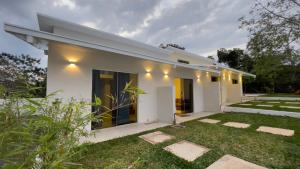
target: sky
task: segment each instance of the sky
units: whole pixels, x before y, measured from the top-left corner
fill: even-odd
[[[0,22],[1,26],[0,33],[0,52],[6,52],[17,55],[24,54],[28,54],[37,58],[41,58],[43,67],[47,65],[47,58],[42,51],[26,43],[3,31],[3,24],[4,22],[35,29],[38,29],[36,13],[41,13],[104,31],[132,39],[158,47],[162,43],[175,43],[186,48],[187,51],[201,55],[206,57],[210,55],[216,56],[216,53],[219,48],[245,48],[248,41],[248,34],[246,30],[239,29],[239,18],[248,14],[254,0],[0,0]]]

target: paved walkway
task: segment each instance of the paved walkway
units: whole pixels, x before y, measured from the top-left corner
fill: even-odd
[[[163,127],[170,125],[171,124],[163,123],[156,122],[154,123],[145,124],[143,123],[134,123],[107,128],[97,130],[91,133],[92,134],[88,137],[87,137],[80,139],[80,141],[81,143],[86,142],[96,143],[105,141],[134,134],[146,131],[151,130],[158,128]]]
[[[188,121],[189,121],[200,118],[208,116],[215,114],[219,114],[218,113],[210,112],[201,112],[199,113],[191,113],[187,115],[189,116],[183,116],[185,117],[177,116],[176,114],[176,122],[178,123],[182,123]]]
[[[149,124],[141,123],[134,123],[107,128],[96,130],[91,133],[90,136],[83,138],[79,139],[81,143],[87,142],[96,143],[114,139],[117,138],[135,134],[142,132],[151,130],[167,126],[172,124],[157,122],[153,122],[155,123],[147,123]],[[177,123],[180,123],[211,115],[217,113],[205,112],[201,112],[199,113],[190,113],[189,116],[183,117],[176,116],[176,119]]]

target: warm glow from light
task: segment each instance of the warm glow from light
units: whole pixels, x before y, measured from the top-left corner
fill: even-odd
[[[75,68],[76,66],[76,64],[74,63],[70,63],[68,66],[68,67]]]
[[[223,80],[227,79],[226,78],[226,73],[224,71],[223,76]]]
[[[240,74],[239,79],[241,83],[242,81],[242,74]]]
[[[206,72],[206,77],[209,77],[209,72]]]
[[[80,68],[74,63],[69,63],[65,68],[65,70],[71,73],[76,73],[80,71]]]
[[[150,80],[151,78],[152,80],[152,76],[150,72],[146,72],[145,74],[145,78]]]
[[[164,71],[164,79],[168,79],[169,78],[168,71]]]

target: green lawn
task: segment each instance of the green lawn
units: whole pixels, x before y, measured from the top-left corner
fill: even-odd
[[[299,97],[300,99],[300,95],[298,95],[291,93],[275,93],[273,94],[267,94],[262,96],[265,97]]]
[[[235,113],[227,113],[225,114],[219,114],[210,116],[209,118],[223,120],[218,124],[208,124],[199,122],[195,120],[183,123],[187,128],[176,129],[169,127],[160,128],[159,130],[176,137],[176,139],[157,145],[152,145],[137,137],[143,133],[117,139],[96,144],[82,146],[87,149],[83,153],[83,157],[80,159],[75,158],[75,161],[83,164],[84,168],[141,168],[158,169],[173,168],[171,169],[188,168],[205,168],[226,154],[230,154],[240,158],[269,168],[288,169],[300,169],[300,119],[253,114]],[[187,140],[197,144],[205,146],[211,150],[207,153],[193,162],[188,162],[177,157],[163,150],[163,147],[182,140]],[[278,136],[254,131],[261,125],[291,129],[295,130],[295,135],[291,137]],[[251,127],[244,129],[239,129],[222,126],[221,124],[228,121],[244,122],[251,124]]]
[[[300,102],[300,101],[283,101],[273,100],[270,100],[266,101],[251,101],[240,103],[234,104],[229,106],[236,107],[252,108],[259,109],[274,110],[283,111],[296,112],[300,112],[300,106],[300,104],[291,104],[286,102]],[[296,108],[283,108],[279,106],[286,106],[299,107],[299,108],[295,109]],[[256,105],[272,105],[272,107],[268,107],[258,106]],[[240,105],[242,104],[252,104],[250,105]],[[280,102],[278,103],[270,103],[272,102]]]

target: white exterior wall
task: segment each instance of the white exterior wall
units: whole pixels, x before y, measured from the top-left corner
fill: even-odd
[[[221,77],[222,80],[221,81],[222,99],[222,103],[223,105],[227,103],[234,103],[241,102],[242,97],[243,93],[242,84],[242,80],[240,76],[241,75],[229,73],[231,74],[225,73],[223,71],[223,75]],[[232,79],[234,79],[238,80],[238,84],[234,84],[232,83]]]
[[[204,96],[203,94],[204,100],[204,111],[214,112],[218,112],[221,110],[220,103],[221,102],[220,97],[220,82],[211,82],[211,76],[218,76],[218,75],[210,73],[205,73],[202,79],[202,81],[204,88]]]
[[[63,91],[56,96],[60,98],[67,99],[72,97],[78,99],[82,99],[90,101],[92,96],[92,70],[106,70],[111,71],[133,73],[138,74],[138,86],[147,92],[147,94],[138,96],[138,123],[147,123],[159,120],[157,112],[157,87],[164,86],[173,86],[173,75],[172,66],[164,64],[159,64],[147,61],[145,61],[122,55],[82,48],[79,47],[61,44],[55,44],[51,43],[49,47],[47,86],[47,94],[60,90]],[[146,77],[146,69],[151,69],[151,77]],[[168,72],[168,78],[164,78],[164,71]],[[74,62],[75,66],[70,65],[70,60]]]

